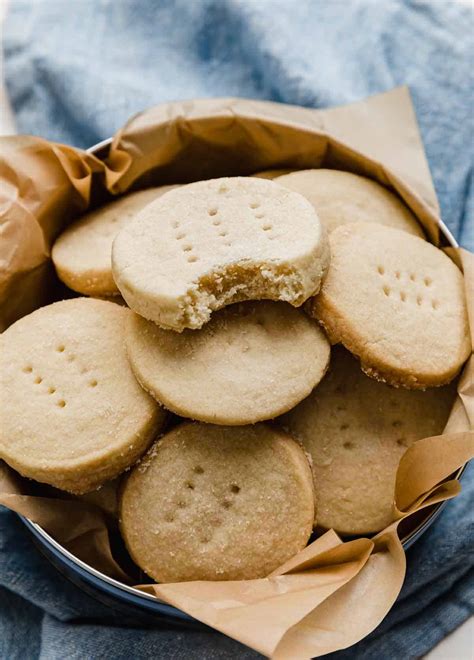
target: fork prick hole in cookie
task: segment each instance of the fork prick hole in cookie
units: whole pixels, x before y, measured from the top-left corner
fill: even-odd
[[[200,466],[196,466],[194,469],[194,472],[197,474],[202,474],[204,473],[204,469]]]
[[[187,481],[185,485],[187,486],[185,487],[191,490],[194,490],[195,488],[195,484],[193,482],[189,481]]]
[[[98,385],[98,381],[95,379],[93,379],[89,381],[89,386],[93,388],[97,386]]]
[[[354,448],[354,444],[352,442],[348,441],[346,442],[344,442],[343,445],[344,448],[349,450]]]
[[[391,291],[390,287],[386,286],[384,286],[383,289],[384,294],[388,297],[390,295]]]
[[[23,372],[26,373],[31,373],[33,371],[32,366],[28,365],[23,368]]]
[[[57,351],[61,353],[65,351],[65,346],[61,344],[57,347]]]
[[[58,401],[57,404],[58,407],[63,408],[66,406],[66,401],[61,399],[61,400]]]
[[[57,390],[53,387],[49,387],[48,389],[48,393],[50,394],[54,394],[56,391]]]
[[[406,294],[403,290],[401,293],[400,291],[400,300],[403,302],[405,302],[407,298]]]
[[[272,225],[267,223],[268,224],[263,225],[263,227],[262,227],[264,231],[268,231],[272,229]]]
[[[429,277],[425,277],[424,279],[424,283],[426,287],[429,287],[432,283],[432,279]]]
[[[187,260],[189,263],[193,263],[197,261],[198,261],[198,257],[193,255],[190,255]]]
[[[420,296],[417,296],[417,305],[420,306],[422,305],[422,300],[423,300],[422,296],[418,295]]]
[[[209,217],[210,216],[214,216],[218,213],[218,209],[216,208],[212,208],[208,210]]]
[[[432,308],[433,310],[437,310],[439,307],[439,302],[436,300],[432,300]]]
[[[385,271],[384,267],[380,265],[379,265],[377,269],[377,270],[380,275],[384,275]]]
[[[43,379],[41,378],[43,377],[37,376],[34,381],[36,385],[37,384],[41,384]]]
[[[230,491],[235,494],[238,494],[240,491],[240,487],[238,485],[234,484],[232,484],[230,488]]]
[[[260,202],[256,200],[250,203],[250,208],[252,209],[256,209],[260,207]]]
[[[396,279],[400,279],[401,275],[400,271],[396,271],[395,274]]]

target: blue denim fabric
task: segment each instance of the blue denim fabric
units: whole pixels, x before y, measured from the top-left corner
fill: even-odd
[[[397,0],[102,0],[42,0],[34,2],[12,1],[4,32],[6,79],[20,131],[84,147],[109,136],[132,114],[154,104],[175,99],[218,96],[243,96],[318,107],[348,103],[402,84],[409,84],[445,221],[463,245],[474,250],[473,212],[474,202],[472,142],[474,131],[473,98],[474,45],[472,37],[473,19],[469,9],[449,0],[428,3]],[[34,549],[14,515],[0,508],[0,660],[130,658],[254,658],[258,655],[220,635],[205,631],[144,630],[121,626],[121,618],[65,581]],[[423,655],[474,611],[473,556],[474,466],[465,473],[462,495],[448,505],[436,523],[408,553],[408,576],[399,601],[378,629],[355,647],[328,657],[356,660],[412,658]]]
[[[84,660],[146,658],[172,658],[176,660],[227,659],[252,660],[261,656],[220,634],[205,630],[143,629],[123,625],[123,617],[83,593],[59,574],[35,549],[15,515],[0,506],[0,660]],[[463,622],[474,610],[474,574],[472,550],[474,546],[473,498],[474,488],[474,465],[469,465],[463,480],[463,493],[447,505],[438,520],[408,552],[408,569],[406,581],[397,603],[379,627],[366,639],[347,650],[325,656],[333,660],[403,660],[422,656],[445,636]]]
[[[218,96],[238,96],[267,99],[313,107],[322,107],[350,102],[407,83],[410,87],[445,221],[466,247],[474,250],[474,232],[467,219],[472,218],[474,205],[472,151],[474,125],[473,100],[474,44],[472,12],[452,0],[425,2],[392,0],[83,0],[69,4],[66,0],[13,1],[5,29],[6,79],[21,133],[32,133],[85,148],[110,135],[134,113],[152,105],[169,100]]]

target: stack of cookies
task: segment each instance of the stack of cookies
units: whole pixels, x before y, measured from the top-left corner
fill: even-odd
[[[307,545],[315,527],[349,535],[372,534],[393,520],[395,477],[399,460],[408,447],[421,438],[442,433],[455,396],[454,379],[471,352],[462,274],[444,252],[427,242],[418,221],[400,199],[374,181],[347,172],[320,170],[266,172],[252,177],[224,178],[134,192],[94,211],[72,224],[56,241],[52,256],[58,275],[69,288],[83,295],[44,307],[17,322],[1,335],[0,396],[4,418],[0,430],[0,456],[22,475],[84,497],[113,511],[117,491],[121,533],[133,559],[154,581],[255,579],[267,575]]]

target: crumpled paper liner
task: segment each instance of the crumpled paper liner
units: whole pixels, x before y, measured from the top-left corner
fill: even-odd
[[[414,211],[434,243],[438,241],[438,206],[407,88],[401,88],[346,107],[324,110],[313,110],[273,103],[240,99],[210,99],[162,105],[135,116],[118,132],[104,161],[83,151],[30,136],[0,138],[0,226],[1,230],[0,273],[0,331],[27,313],[57,296],[54,274],[49,261],[51,245],[62,229],[84,210],[128,189],[154,184],[178,183],[215,176],[247,174],[272,167],[338,167],[367,175],[394,188]]]
[[[28,518],[42,527],[56,540],[79,559],[108,575],[127,584],[131,583],[130,578],[113,558],[109,540],[108,522],[102,511],[97,507],[80,500],[73,500],[65,495],[65,499],[26,494],[30,491],[28,481],[18,475],[2,461],[0,461],[0,503],[19,514]]]
[[[237,99],[192,101],[159,106],[132,118],[99,158],[88,153],[32,137],[0,138],[0,324],[3,328],[35,308],[65,294],[55,277],[49,261],[51,245],[58,233],[79,214],[121,192],[152,184],[184,182],[215,176],[246,174],[272,167],[337,167],[367,175],[394,188],[414,211],[432,241],[438,244],[438,204],[406,87],[349,106],[327,110],[317,110]],[[473,423],[474,417],[473,364],[472,356],[459,380],[457,396],[444,435],[418,441],[403,456],[397,474],[394,523],[371,539],[342,540],[330,530],[265,579],[233,582],[199,582],[152,585],[138,587],[267,656],[280,659],[315,658],[349,646],[364,638],[380,623],[398,596],[405,575],[405,556],[398,532],[400,523],[418,517],[420,511],[459,494],[460,484],[452,475],[474,455]],[[0,503],[38,523],[70,552],[93,567],[129,585],[132,579],[113,557],[106,526],[111,522],[98,507],[67,495],[38,495],[38,489],[0,462]],[[464,269],[466,286],[472,287],[474,257],[463,250],[447,250]],[[473,298],[469,290],[471,331],[474,327]]]

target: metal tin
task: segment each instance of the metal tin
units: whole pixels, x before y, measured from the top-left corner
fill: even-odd
[[[202,624],[180,610],[160,601],[156,598],[107,576],[77,558],[64,548],[37,524],[23,517],[19,516],[38,548],[53,565],[69,580],[84,591],[106,605],[120,612],[124,622],[136,623],[153,626],[160,624],[191,627],[202,627]],[[402,543],[405,550],[412,546],[427,530],[435,521],[447,504],[446,501],[421,511],[417,518],[410,519],[402,536]],[[105,158],[113,138],[109,138],[91,147],[88,152],[100,158]],[[439,220],[440,230],[446,245],[458,247],[457,242],[445,224]],[[465,465],[454,474],[452,478],[461,479]]]

